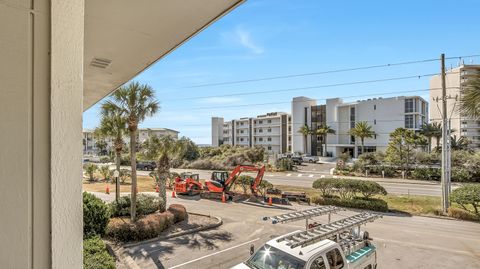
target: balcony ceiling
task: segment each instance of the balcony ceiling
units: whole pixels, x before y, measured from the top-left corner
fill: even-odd
[[[199,32],[243,2],[243,0],[107,0],[85,0],[85,37],[84,60],[84,111],[90,107],[120,86],[175,49]]]

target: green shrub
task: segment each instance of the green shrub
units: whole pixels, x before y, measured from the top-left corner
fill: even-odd
[[[215,161],[202,159],[199,159],[188,164],[186,168],[195,169],[214,170],[226,170],[226,167],[220,163]]]
[[[320,205],[331,205],[350,208],[362,209],[383,212],[388,212],[388,205],[386,201],[379,199],[374,199],[370,198],[370,199],[363,198],[343,199],[336,197],[322,197],[319,196],[311,198],[312,203]]]
[[[132,224],[129,219],[124,217],[122,218],[112,218],[107,227],[106,231],[106,235],[114,240],[123,242],[138,241],[149,239],[156,237],[163,231],[175,223],[175,216],[171,212],[167,211],[162,213],[156,213],[145,216],[142,217]]]
[[[412,173],[413,178],[421,180],[440,180],[441,176],[441,170],[437,168],[423,168],[417,167],[419,168],[415,168]]]
[[[277,161],[276,166],[278,170],[283,171],[293,171],[294,169],[294,164],[292,160],[287,158],[280,159],[282,160]]]
[[[103,163],[107,163],[112,162],[112,158],[111,158],[108,156],[101,156],[100,158],[100,162]]]
[[[105,243],[102,241],[100,237],[96,236],[91,238],[83,240],[83,269],[115,269],[115,261],[113,257],[107,251]]]
[[[107,225],[110,218],[111,214],[109,206],[100,199],[96,197],[92,194],[85,192],[83,194],[83,209],[84,233],[84,238],[88,238],[97,235],[101,236],[105,234],[105,229]]]
[[[255,179],[251,176],[245,175],[241,175],[235,180],[235,184],[241,187],[243,191],[244,194],[246,194],[250,188],[252,183],[254,180]]]
[[[353,199],[358,194],[362,194],[365,198],[369,198],[374,195],[386,195],[387,193],[383,187],[377,183],[372,181],[367,181],[351,179],[340,179],[326,178],[316,180],[313,184],[313,188],[318,189],[323,197],[328,197],[335,193],[339,195],[341,199]]]
[[[468,182],[472,181],[472,171],[467,168],[463,167],[453,167],[452,169],[452,173],[451,177],[452,181],[457,182]]]
[[[137,208],[137,215],[140,216],[147,215],[155,212],[159,209],[160,203],[159,197],[154,195],[142,194],[137,194],[137,202],[136,206]],[[124,216],[130,216],[130,212],[131,198],[130,196],[121,196],[118,201],[111,202],[112,215],[115,217]]]
[[[186,209],[183,205],[177,204],[173,204],[169,206],[170,207],[166,210],[172,213],[174,217],[174,223],[179,222],[187,219],[187,213]]]
[[[464,210],[472,212],[480,216],[479,210],[480,204],[480,185],[476,184],[477,185],[466,185],[452,191],[450,197],[452,202],[459,204]],[[473,211],[468,209],[469,207],[473,208]]]
[[[85,164],[83,168],[84,168],[85,172],[89,177],[89,181],[93,181],[95,180],[94,173],[98,170],[98,166],[94,164],[88,163],[90,164]]]

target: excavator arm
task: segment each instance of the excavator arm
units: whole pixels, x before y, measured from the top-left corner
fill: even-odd
[[[242,172],[250,171],[251,172],[257,172],[257,176],[256,176],[254,181],[251,186],[251,190],[253,194],[256,194],[258,186],[259,186],[263,178],[265,169],[265,165],[259,168],[254,166],[245,166],[239,165],[233,170],[225,182],[224,186],[226,190],[229,190],[231,186]]]

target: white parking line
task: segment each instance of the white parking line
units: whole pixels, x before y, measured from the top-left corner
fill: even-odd
[[[298,174],[298,177],[302,177],[302,174]]]
[[[307,177],[311,178],[315,175],[311,174]]]
[[[285,175],[288,177],[292,175],[290,174]]]
[[[209,254],[199,258],[171,267],[168,269],[172,269],[184,266],[185,265],[210,257],[224,252],[237,248],[245,245],[256,241],[260,239],[261,238],[257,238],[252,240],[251,240],[235,246],[233,246],[229,248]]]

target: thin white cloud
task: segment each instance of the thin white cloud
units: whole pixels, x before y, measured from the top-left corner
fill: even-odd
[[[237,42],[244,47],[250,50],[250,52],[254,53],[255,54],[261,54],[265,52],[264,48],[257,44],[256,43],[252,38],[251,34],[247,31],[240,27],[237,27],[235,31],[235,38]]]
[[[213,104],[217,105],[228,104],[236,103],[242,100],[241,98],[235,97],[211,97],[207,98],[204,98],[199,101],[200,102],[204,104]]]

